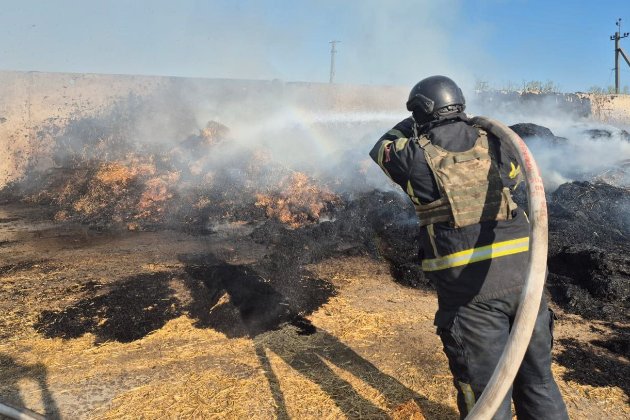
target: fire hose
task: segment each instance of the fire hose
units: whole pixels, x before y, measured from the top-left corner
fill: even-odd
[[[525,283],[513,326],[504,350],[490,379],[482,394],[466,418],[470,420],[484,420],[492,418],[512,384],[522,362],[531,338],[539,308],[545,280],[548,245],[548,225],[546,201],[543,184],[538,168],[529,150],[523,140],[512,130],[500,122],[484,117],[474,117],[470,121],[499,138],[502,146],[507,147],[517,159],[526,181],[530,224],[530,252]]]
[[[45,420],[45,417],[39,414],[25,408],[17,408],[6,404],[0,403],[0,414],[12,419],[21,420]]]

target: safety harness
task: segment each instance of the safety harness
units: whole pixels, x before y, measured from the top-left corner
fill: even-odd
[[[479,134],[474,146],[470,149],[462,152],[451,152],[431,143],[426,133],[413,139],[423,149],[426,160],[433,174],[440,191],[441,198],[428,204],[423,204],[412,198],[421,226],[431,225],[438,222],[450,222],[452,226],[457,228],[491,220],[507,220],[512,218],[512,211],[518,207],[512,199],[509,189],[504,187],[493,151],[489,146],[487,132],[477,127]]]

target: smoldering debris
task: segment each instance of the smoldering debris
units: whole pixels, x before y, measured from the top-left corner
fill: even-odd
[[[257,193],[255,206],[265,208],[265,213],[268,218],[275,218],[291,227],[298,227],[306,223],[318,221],[323,214],[330,214],[333,207],[340,202],[340,198],[327,188],[323,188],[312,183],[305,173],[296,172],[281,180],[279,184],[280,188],[267,194],[263,193]]]
[[[547,200],[549,216],[549,232],[548,287],[555,301],[567,310],[589,318],[628,321],[628,299],[630,295],[630,237],[630,188],[628,166],[620,156],[606,152],[607,156],[603,163],[598,162],[598,156],[610,146],[614,151],[620,142],[625,142],[623,130],[608,128],[586,129],[579,127],[573,130],[581,135],[577,140],[559,137],[546,127],[528,123],[510,126],[528,143],[547,178]],[[591,149],[593,161],[584,166],[579,152]],[[564,183],[555,188],[550,176],[566,180],[577,179],[578,181]],[[523,189],[516,198],[522,206],[526,203]]]
[[[555,299],[571,311],[587,317],[611,320],[627,320],[630,306],[630,219],[628,211],[630,207],[630,190],[601,183],[575,182],[560,186],[548,199],[549,219],[549,287]]]
[[[604,138],[609,139],[613,137],[614,133],[613,131],[605,128],[588,128],[582,132],[587,135],[592,139],[599,139]],[[626,130],[620,129],[617,135],[622,139],[626,141],[630,142],[630,134]]]
[[[55,166],[40,170],[33,169],[21,179],[3,188],[0,194],[3,202],[19,201],[48,206],[55,210],[54,220],[60,222],[79,222],[100,229],[151,230],[159,226],[194,231],[206,230],[214,222],[244,218],[249,221],[277,218],[293,227],[316,222],[327,214],[338,198],[331,190],[304,173],[295,171],[273,162],[263,148],[234,151],[235,145],[226,146],[230,133],[228,126],[210,120],[204,128],[167,147],[159,143],[153,144],[133,141],[136,121],[122,111],[128,111],[133,115],[140,112],[125,102],[121,109],[117,106],[109,113],[87,119],[71,120],[66,127],[40,131],[44,134],[42,142],[50,141]],[[53,131],[60,134],[51,140],[47,135]]]
[[[549,128],[529,123],[516,124],[511,126],[525,141],[532,152],[543,175],[543,179],[546,189],[552,191],[564,183],[574,181],[598,181],[624,188],[630,187],[630,175],[627,162],[630,155],[630,143],[627,138],[628,134],[625,130],[606,125],[568,122],[565,128],[561,126],[563,137],[555,135]]]
[[[64,125],[41,130],[42,139],[51,152],[54,165],[46,170],[35,166],[23,178],[2,189],[0,201],[20,201],[48,207],[57,223],[80,223],[99,230],[127,229],[132,230],[175,229],[198,235],[212,234],[219,225],[232,222],[248,224],[252,228],[251,240],[282,249],[264,263],[241,269],[254,271],[264,278],[283,278],[277,274],[288,269],[297,279],[308,275],[301,271],[305,265],[331,257],[349,255],[367,255],[389,261],[393,277],[401,283],[415,287],[431,287],[419,267],[417,255],[419,228],[411,205],[403,194],[384,182],[378,188],[365,183],[367,170],[361,158],[380,133],[369,139],[361,137],[332,152],[358,163],[342,165],[343,159],[333,160],[330,153],[323,157],[332,173],[320,170],[316,161],[311,162],[312,172],[302,171],[279,162],[267,146],[273,134],[264,130],[270,137],[246,146],[234,140],[231,128],[213,119],[192,135],[183,128],[172,132],[182,136],[165,141],[137,140],[139,125],[148,124],[141,116],[147,111],[142,102],[134,98],[88,119],[71,119]],[[587,150],[624,151],[627,146],[623,131],[605,127],[576,126],[567,131],[581,137],[557,136],[548,128],[530,123],[521,123],[512,126],[532,148],[549,184],[550,243],[549,284],[555,300],[569,310],[588,316],[612,320],[625,316],[618,308],[627,308],[629,268],[628,254],[628,164],[623,159],[614,167],[615,152],[602,161],[582,165],[583,159],[571,153]],[[212,276],[232,270],[205,263],[190,263],[204,268]],[[335,119],[335,127],[342,137],[355,126],[343,126]],[[294,313],[300,314],[308,305],[301,303],[293,308]],[[195,118],[185,117],[187,128]],[[340,173],[351,181],[340,181]]]
[[[630,207],[630,190],[602,183],[580,182],[575,181],[563,185],[549,195],[548,208],[550,216],[550,232],[562,233],[561,239],[567,244],[589,244],[605,246],[626,245],[630,239],[630,219],[628,211]]]
[[[553,145],[563,144],[567,142],[567,138],[555,136],[549,128],[541,126],[536,124],[530,123],[518,123],[510,126],[511,129],[519,135],[522,139],[536,138],[543,139],[549,141]]]

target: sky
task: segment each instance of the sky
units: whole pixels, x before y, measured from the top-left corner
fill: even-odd
[[[0,0],[0,70],[161,75],[188,77],[233,78],[317,82],[328,82],[330,66],[330,40],[338,40],[335,79],[337,83],[411,86],[420,79],[435,74],[447,75],[469,88],[483,81],[496,88],[519,87],[529,81],[553,82],[563,92],[586,91],[593,86],[614,86],[614,42],[609,38],[617,29],[615,21],[622,17],[622,31],[630,32],[630,0],[571,1],[565,0],[302,0],[135,0]],[[621,60],[621,86],[630,85],[630,67]],[[630,55],[629,37],[621,41],[621,47]]]

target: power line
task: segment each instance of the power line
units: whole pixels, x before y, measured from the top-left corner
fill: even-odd
[[[334,41],[330,41],[331,47],[331,54],[330,71],[330,75],[329,82],[331,85],[334,81],[335,71],[335,54],[337,53],[336,48],[336,44],[342,42],[337,40],[332,40]]]

